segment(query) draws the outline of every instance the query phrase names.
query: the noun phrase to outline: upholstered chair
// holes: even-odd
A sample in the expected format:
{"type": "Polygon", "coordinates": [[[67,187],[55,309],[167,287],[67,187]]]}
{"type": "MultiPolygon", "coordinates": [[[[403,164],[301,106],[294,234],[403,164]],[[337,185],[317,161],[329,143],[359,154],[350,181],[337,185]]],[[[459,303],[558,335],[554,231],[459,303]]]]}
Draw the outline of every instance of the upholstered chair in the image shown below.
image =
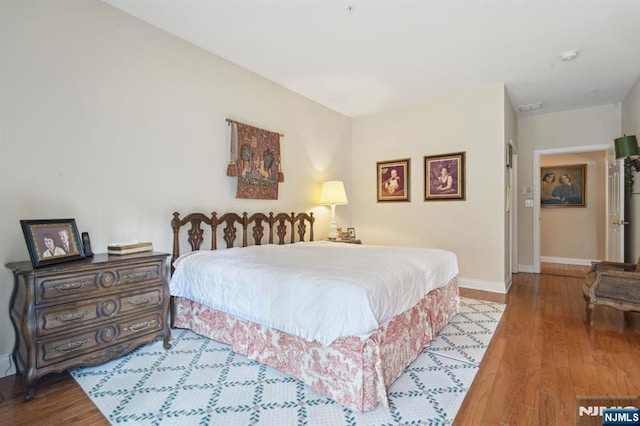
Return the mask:
{"type": "Polygon", "coordinates": [[[631,311],[640,312],[640,258],[638,264],[611,262],[592,262],[592,266],[586,277],[583,289],[584,296],[587,304],[586,308],[587,316],[590,326],[594,326],[594,309],[596,305],[603,305],[611,307],[627,312],[631,311]]]}

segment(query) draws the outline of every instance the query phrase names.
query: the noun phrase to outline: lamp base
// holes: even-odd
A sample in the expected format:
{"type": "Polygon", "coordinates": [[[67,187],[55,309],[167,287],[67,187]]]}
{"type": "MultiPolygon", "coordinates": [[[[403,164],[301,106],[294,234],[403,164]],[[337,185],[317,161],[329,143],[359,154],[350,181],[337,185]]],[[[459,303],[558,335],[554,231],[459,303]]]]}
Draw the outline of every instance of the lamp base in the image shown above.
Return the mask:
{"type": "Polygon", "coordinates": [[[339,237],[338,236],[337,226],[335,222],[333,222],[330,224],[329,231],[327,237],[330,240],[335,240],[339,237]]]}

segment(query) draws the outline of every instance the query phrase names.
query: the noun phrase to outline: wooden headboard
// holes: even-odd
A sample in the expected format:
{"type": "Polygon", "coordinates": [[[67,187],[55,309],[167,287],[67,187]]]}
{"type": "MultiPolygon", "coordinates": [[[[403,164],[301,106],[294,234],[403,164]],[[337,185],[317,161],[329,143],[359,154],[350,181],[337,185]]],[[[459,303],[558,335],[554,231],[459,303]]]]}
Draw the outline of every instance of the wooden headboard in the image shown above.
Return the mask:
{"type": "Polygon", "coordinates": [[[227,248],[233,247],[239,229],[242,233],[242,247],[249,245],[249,231],[253,241],[253,245],[261,245],[265,234],[265,229],[268,225],[268,244],[274,244],[274,233],[279,245],[300,241],[304,241],[308,225],[309,229],[309,241],[314,241],[313,226],[315,219],[312,213],[281,213],[273,214],[256,213],[249,216],[245,211],[241,216],[236,213],[226,213],[219,217],[215,211],[210,217],[200,213],[191,213],[180,220],[180,213],[174,211],[171,223],[173,231],[173,249],[171,262],[173,274],[173,263],[180,255],[180,231],[183,227],[187,228],[188,241],[192,251],[199,250],[204,240],[205,227],[210,227],[211,241],[210,250],[217,250],[218,228],[222,224],[222,236],[227,248]],[[288,242],[286,238],[288,232],[291,235],[288,242]]]}

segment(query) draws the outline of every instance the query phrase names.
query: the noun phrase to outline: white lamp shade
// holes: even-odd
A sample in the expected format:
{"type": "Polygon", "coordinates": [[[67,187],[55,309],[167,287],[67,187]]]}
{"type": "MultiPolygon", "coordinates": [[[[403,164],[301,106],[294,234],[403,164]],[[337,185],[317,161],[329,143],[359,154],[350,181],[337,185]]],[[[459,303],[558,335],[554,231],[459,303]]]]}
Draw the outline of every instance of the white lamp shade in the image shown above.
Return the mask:
{"type": "Polygon", "coordinates": [[[327,181],[323,183],[321,195],[320,200],[320,204],[337,205],[341,205],[348,204],[348,201],[344,185],[342,181],[336,181],[327,181]]]}

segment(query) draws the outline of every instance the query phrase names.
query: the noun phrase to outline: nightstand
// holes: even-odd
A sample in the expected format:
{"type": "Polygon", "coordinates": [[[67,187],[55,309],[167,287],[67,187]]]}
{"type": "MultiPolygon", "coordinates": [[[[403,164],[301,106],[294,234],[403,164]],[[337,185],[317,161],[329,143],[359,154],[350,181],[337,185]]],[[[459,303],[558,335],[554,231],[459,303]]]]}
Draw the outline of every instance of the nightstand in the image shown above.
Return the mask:
{"type": "Polygon", "coordinates": [[[359,239],[336,239],[334,240],[328,240],[326,241],[343,243],[356,244],[362,244],[361,240],[359,239]]]}

